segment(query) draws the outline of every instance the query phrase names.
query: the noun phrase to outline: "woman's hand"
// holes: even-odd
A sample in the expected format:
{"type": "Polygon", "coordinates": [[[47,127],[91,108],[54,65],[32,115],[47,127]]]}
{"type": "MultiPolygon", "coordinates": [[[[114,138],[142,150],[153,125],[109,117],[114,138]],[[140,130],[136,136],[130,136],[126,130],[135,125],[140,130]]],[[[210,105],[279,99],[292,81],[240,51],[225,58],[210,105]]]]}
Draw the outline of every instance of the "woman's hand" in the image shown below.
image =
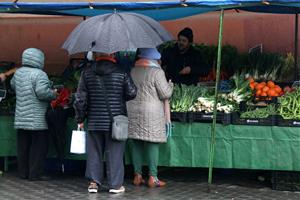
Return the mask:
{"type": "Polygon", "coordinates": [[[6,80],[6,74],[4,73],[0,73],[0,81],[3,82],[6,80]]]}
{"type": "Polygon", "coordinates": [[[189,75],[191,72],[191,67],[187,66],[183,68],[179,73],[181,75],[189,75]]]}
{"type": "Polygon", "coordinates": [[[81,129],[85,128],[84,127],[84,123],[80,123],[79,125],[78,123],[78,127],[81,129]]]}

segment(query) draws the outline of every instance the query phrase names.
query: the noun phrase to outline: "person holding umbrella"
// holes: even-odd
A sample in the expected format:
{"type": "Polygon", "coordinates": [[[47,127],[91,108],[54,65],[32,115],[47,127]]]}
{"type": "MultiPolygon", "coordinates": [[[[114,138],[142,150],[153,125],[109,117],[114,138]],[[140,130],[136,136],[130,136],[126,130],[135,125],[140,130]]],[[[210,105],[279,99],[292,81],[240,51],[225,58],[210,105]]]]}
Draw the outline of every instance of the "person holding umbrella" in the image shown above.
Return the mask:
{"type": "Polygon", "coordinates": [[[110,127],[111,122],[107,106],[105,100],[104,89],[104,85],[107,91],[108,102],[111,106],[112,116],[126,114],[126,107],[125,102],[133,99],[136,95],[136,88],[130,76],[118,68],[114,57],[112,53],[144,47],[152,48],[173,39],[172,35],[158,22],[149,17],[135,13],[125,12],[121,13],[116,12],[108,14],[100,15],[88,19],[82,22],[73,30],[64,43],[62,47],[67,50],[69,54],[75,54],[89,51],[107,53],[101,55],[97,60],[96,64],[88,67],[84,68],[81,78],[75,102],[77,117],[77,122],[82,123],[86,117],[88,121],[87,154],[88,154],[86,176],[90,179],[89,192],[96,192],[103,179],[103,174],[102,155],[104,147],[107,153],[106,157],[108,174],[108,180],[111,191],[117,193],[126,190],[122,187],[124,170],[123,163],[123,155],[125,142],[118,142],[111,139],[110,127]],[[99,80],[105,84],[97,84],[99,80]]]}
{"type": "Polygon", "coordinates": [[[114,116],[127,114],[126,102],[135,98],[137,91],[135,86],[130,76],[118,67],[115,59],[114,54],[108,54],[100,53],[97,57],[96,62],[89,67],[84,68],[80,78],[77,92],[75,95],[75,100],[74,104],[77,122],[82,128],[85,118],[88,122],[87,147],[87,157],[86,176],[90,182],[87,190],[91,193],[96,193],[98,190],[98,186],[103,183],[104,176],[103,155],[105,154],[108,184],[109,184],[109,192],[114,193],[120,193],[126,191],[123,185],[124,177],[123,155],[125,148],[125,141],[112,140],[111,127],[111,119],[110,114],[114,116]],[[109,111],[106,103],[109,104],[111,112],[109,111]]]}
{"type": "Polygon", "coordinates": [[[162,187],[166,185],[166,183],[158,179],[157,174],[157,169],[159,153],[159,144],[167,142],[166,125],[166,115],[164,108],[165,101],[171,97],[173,89],[173,83],[166,80],[164,71],[160,68],[159,61],[162,55],[154,48],[139,48],[138,60],[137,60],[134,67],[131,72],[132,78],[138,89],[137,96],[134,100],[127,102],[129,123],[129,132],[128,138],[132,139],[132,147],[130,150],[134,168],[134,177],[133,184],[137,186],[145,183],[145,181],[142,177],[142,171],[143,157],[146,156],[149,169],[149,178],[147,183],[149,187],[162,187]]]}

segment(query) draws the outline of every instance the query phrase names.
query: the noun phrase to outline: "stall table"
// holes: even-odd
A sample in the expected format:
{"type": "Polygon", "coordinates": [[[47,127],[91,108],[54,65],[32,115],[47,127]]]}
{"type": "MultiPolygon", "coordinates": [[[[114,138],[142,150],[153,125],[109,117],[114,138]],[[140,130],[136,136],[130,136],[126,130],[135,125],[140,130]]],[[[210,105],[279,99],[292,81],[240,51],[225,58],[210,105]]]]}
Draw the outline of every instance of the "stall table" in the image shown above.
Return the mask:
{"type": "MultiPolygon", "coordinates": [[[[227,125],[225,125],[217,124],[216,131],[216,147],[214,165],[215,168],[255,169],[267,170],[285,170],[300,171],[300,128],[290,127],[264,126],[227,125]]],[[[174,126],[173,133],[166,144],[161,144],[160,151],[159,166],[183,167],[208,167],[210,142],[211,124],[207,123],[187,123],[173,122],[174,126]]],[[[0,116],[0,157],[6,158],[10,156],[16,156],[16,132],[13,127],[13,116],[0,116]]],[[[69,153],[70,141],[72,128],[76,127],[73,121],[69,120],[67,132],[66,159],[85,159],[85,155],[75,155],[69,153]]],[[[126,163],[130,164],[130,155],[126,150],[126,163]]],[[[51,147],[49,156],[53,156],[53,147],[51,147]]],[[[129,139],[127,148],[131,147],[129,139]]]]}

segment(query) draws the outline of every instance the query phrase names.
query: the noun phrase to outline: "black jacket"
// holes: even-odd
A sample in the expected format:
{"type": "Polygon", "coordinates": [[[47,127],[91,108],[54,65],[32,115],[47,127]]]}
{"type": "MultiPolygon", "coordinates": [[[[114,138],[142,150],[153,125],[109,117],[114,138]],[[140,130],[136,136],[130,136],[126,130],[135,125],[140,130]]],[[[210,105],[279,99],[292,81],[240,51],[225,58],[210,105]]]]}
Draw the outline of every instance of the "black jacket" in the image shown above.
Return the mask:
{"type": "Polygon", "coordinates": [[[88,130],[110,131],[111,125],[111,121],[108,109],[107,109],[104,92],[101,82],[98,81],[97,76],[103,79],[107,93],[108,99],[113,116],[120,115],[127,115],[126,102],[135,98],[137,91],[136,87],[133,82],[130,76],[122,70],[115,64],[113,62],[104,60],[105,61],[99,61],[91,66],[84,69],[81,75],[77,92],[75,96],[75,100],[74,104],[76,115],[77,123],[82,123],[87,117],[88,125],[88,130]]]}
{"type": "Polygon", "coordinates": [[[186,52],[182,54],[178,48],[177,43],[174,47],[166,49],[162,54],[162,66],[167,68],[166,69],[166,75],[168,80],[171,79],[173,83],[181,84],[185,84],[189,85],[197,83],[200,76],[205,76],[209,73],[210,67],[208,66],[206,58],[202,58],[202,56],[198,53],[192,45],[186,52]],[[179,72],[186,66],[192,67],[191,68],[191,73],[188,75],[180,75],[179,72]]]}

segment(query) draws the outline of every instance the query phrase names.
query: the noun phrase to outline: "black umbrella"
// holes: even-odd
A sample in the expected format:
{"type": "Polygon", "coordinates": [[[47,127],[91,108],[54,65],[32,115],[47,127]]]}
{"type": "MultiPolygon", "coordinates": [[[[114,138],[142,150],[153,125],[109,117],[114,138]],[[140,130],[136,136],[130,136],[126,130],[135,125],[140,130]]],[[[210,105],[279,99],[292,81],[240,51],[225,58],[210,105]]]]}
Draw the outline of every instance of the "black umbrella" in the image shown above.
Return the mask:
{"type": "Polygon", "coordinates": [[[96,16],[82,22],[73,30],[63,45],[63,48],[67,50],[71,54],[91,51],[95,52],[112,53],[120,51],[126,51],[138,48],[154,48],[166,41],[172,40],[171,34],[165,30],[165,28],[158,22],[151,18],[144,15],[126,12],[124,13],[115,13],[96,16]]]}
{"type": "Polygon", "coordinates": [[[58,158],[61,164],[61,168],[63,173],[64,171],[64,163],[65,153],[64,153],[66,142],[66,128],[68,117],[68,110],[61,107],[57,107],[57,108],[49,108],[46,114],[46,117],[48,125],[49,132],[53,141],[54,146],[57,154],[57,158],[58,158]]]}

